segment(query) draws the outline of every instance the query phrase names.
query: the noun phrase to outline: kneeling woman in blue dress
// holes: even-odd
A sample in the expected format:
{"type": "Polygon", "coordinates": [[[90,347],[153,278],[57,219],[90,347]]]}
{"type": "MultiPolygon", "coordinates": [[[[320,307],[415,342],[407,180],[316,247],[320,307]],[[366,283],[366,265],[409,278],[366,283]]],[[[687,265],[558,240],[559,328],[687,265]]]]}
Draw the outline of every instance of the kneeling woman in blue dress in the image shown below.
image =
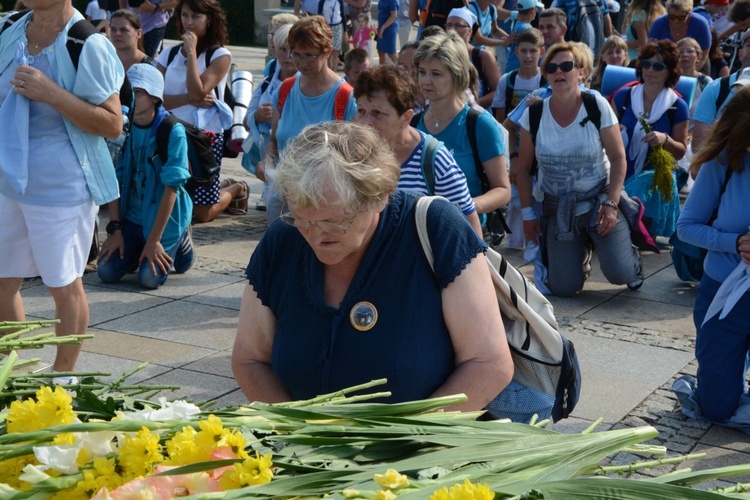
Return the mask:
{"type": "Polygon", "coordinates": [[[185,272],[191,267],[194,257],[189,225],[192,217],[193,205],[185,187],[190,175],[187,156],[187,141],[184,127],[178,123],[173,126],[169,135],[167,159],[163,163],[157,153],[156,128],[169,113],[162,106],[164,84],[162,75],[156,68],[146,64],[134,64],[127,73],[135,94],[135,108],[131,132],[124,145],[116,171],[121,187],[121,197],[108,204],[110,222],[107,227],[108,237],[102,245],[98,266],[98,275],[103,282],[115,282],[138,268],[138,282],[146,288],[155,289],[163,284],[172,270],[177,273],[185,272]]]}
{"type": "Polygon", "coordinates": [[[416,193],[395,190],[402,170],[389,145],[371,128],[360,124],[331,122],[307,127],[285,148],[272,179],[285,204],[280,219],[273,222],[251,257],[246,273],[249,283],[244,292],[232,361],[234,375],[249,401],[275,402],[304,399],[382,378],[388,378],[389,403],[462,393],[469,399],[454,409],[479,410],[496,397],[512,378],[513,365],[484,252],[487,247],[455,205],[439,198],[428,207],[426,220],[436,268],[433,272],[421,248],[415,222],[416,193]]]}

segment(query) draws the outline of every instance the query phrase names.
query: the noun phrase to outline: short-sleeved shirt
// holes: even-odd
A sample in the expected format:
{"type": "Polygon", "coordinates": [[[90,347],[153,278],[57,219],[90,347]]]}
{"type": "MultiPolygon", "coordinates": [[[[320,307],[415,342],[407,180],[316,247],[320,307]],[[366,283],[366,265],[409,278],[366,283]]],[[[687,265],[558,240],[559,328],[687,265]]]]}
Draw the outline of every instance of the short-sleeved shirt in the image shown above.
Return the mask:
{"type": "Polygon", "coordinates": [[[449,202],[438,200],[432,203],[427,213],[427,226],[435,261],[435,273],[430,270],[420,245],[414,221],[415,193],[397,191],[390,199],[381,215],[374,235],[339,307],[331,307],[324,301],[324,267],[298,230],[278,220],[271,225],[252,256],[246,272],[249,282],[264,305],[270,308],[276,323],[271,362],[273,372],[296,401],[380,378],[389,379],[385,389],[393,393],[387,403],[426,398],[442,385],[454,370],[454,349],[443,316],[441,290],[449,286],[472,259],[484,251],[486,247],[457,208],[449,202]],[[377,312],[377,320],[369,331],[360,331],[353,327],[350,312],[363,301],[369,303],[377,312]]]}
{"type": "Polygon", "coordinates": [[[506,110],[515,108],[523,99],[533,91],[540,88],[541,72],[538,72],[535,76],[529,79],[522,78],[519,73],[516,75],[515,82],[512,91],[512,98],[511,103],[506,103],[506,92],[509,75],[507,72],[500,78],[498,86],[493,99],[491,107],[497,109],[506,108],[506,110]]]}
{"type": "MultiPolygon", "coordinates": [[[[467,117],[470,108],[467,104],[442,131],[432,135],[444,143],[446,147],[454,158],[466,177],[468,186],[473,198],[483,194],[480,180],[475,166],[473,154],[467,131],[467,117]]],[[[481,113],[477,119],[476,130],[479,157],[482,163],[504,154],[506,147],[502,139],[501,133],[494,119],[487,113],[481,113]]],[[[416,127],[420,130],[430,134],[424,124],[424,118],[422,117],[416,127]]]]}
{"type": "MultiPolygon", "coordinates": [[[[648,34],[648,28],[647,24],[648,20],[648,15],[646,11],[642,9],[640,9],[633,12],[631,16],[630,21],[626,28],[625,32],[628,40],[633,41],[637,39],[637,33],[634,24],[638,22],[646,23],[646,30],[648,34]]],[[[636,60],[640,53],[638,49],[628,48],[628,58],[632,61],[636,60]]]]}
{"type": "Polygon", "coordinates": [[[718,110],[716,106],[716,101],[719,96],[721,83],[721,78],[715,80],[709,83],[702,91],[692,118],[694,121],[709,125],[713,124],[715,120],[719,118],[724,107],[731,97],[734,95],[736,87],[731,85],[738,79],[739,71],[728,75],[730,88],[726,98],[718,110]]]}
{"type": "Polygon", "coordinates": [[[108,19],[107,11],[99,7],[97,0],[92,0],[86,7],[85,15],[89,17],[92,22],[97,22],[108,19]]]}
{"type": "MultiPolygon", "coordinates": [[[[508,48],[507,55],[507,60],[505,68],[506,73],[519,68],[520,66],[520,61],[515,53],[515,49],[517,45],[514,41],[508,48]]],[[[524,31],[533,27],[532,25],[526,23],[521,21],[517,21],[513,26],[511,31],[517,35],[524,31]]]]}
{"type": "MultiPolygon", "coordinates": [[[[678,98],[675,102],[674,123],[670,122],[668,113],[666,112],[657,120],[649,125],[655,131],[671,134],[673,125],[683,123],[689,119],[689,111],[686,103],[682,98],[678,98]]],[[[614,102],[620,115],[620,123],[626,127],[628,140],[631,140],[638,120],[633,111],[632,106],[628,106],[625,111],[621,111],[627,97],[627,93],[631,92],[632,88],[625,88],[617,92],[614,97],[614,102]]],[[[629,148],[626,147],[627,165],[626,179],[636,173],[633,159],[629,155],[629,148]]],[[[649,147],[647,155],[650,153],[651,148],[649,147]]]]}
{"type": "MultiPolygon", "coordinates": [[[[690,37],[696,40],[704,53],[709,50],[711,43],[711,36],[709,24],[700,14],[691,13],[686,37],[690,37]]],[[[649,31],[649,39],[664,40],[668,40],[675,41],[670,34],[668,20],[668,13],[657,18],[653,23],[649,31]]]]}
{"type": "MultiPolygon", "coordinates": [[[[441,146],[435,153],[434,160],[434,195],[442,196],[460,207],[465,216],[477,211],[468,189],[465,176],[451,155],[445,147],[441,146]]],[[[410,156],[401,166],[401,173],[398,184],[399,189],[416,192],[422,195],[430,195],[422,170],[422,156],[425,144],[426,136],[423,131],[419,131],[421,140],[410,156]]]]}
{"type": "MultiPolygon", "coordinates": [[[[494,27],[493,20],[497,20],[498,17],[495,5],[490,4],[485,12],[482,11],[476,0],[472,0],[469,4],[468,7],[477,18],[479,25],[479,30],[484,37],[491,37],[493,28],[494,27]]],[[[473,46],[481,46],[479,45],[472,42],[473,46]]]]}
{"type": "MultiPolygon", "coordinates": [[[[545,99],[535,147],[536,157],[539,169],[538,183],[542,192],[561,197],[573,192],[586,192],[591,190],[609,177],[610,164],[600,137],[600,132],[589,121],[582,128],[580,124],[587,116],[583,102],[575,119],[566,127],[560,126],[551,115],[549,107],[549,99],[545,99]]],[[[597,95],[596,101],[601,113],[601,130],[617,125],[617,118],[606,99],[597,95]]],[[[529,113],[527,108],[521,120],[521,125],[525,130],[530,131],[529,113]]],[[[591,209],[579,203],[576,216],[591,209]]]]}
{"type": "MultiPolygon", "coordinates": [[[[169,53],[172,49],[163,49],[157,58],[157,63],[166,68],[164,86],[164,95],[178,95],[187,94],[187,61],[181,50],[178,50],[172,62],[168,64],[169,53]]],[[[195,123],[194,113],[199,108],[189,103],[170,110],[175,116],[189,123],[195,123]]],[[[197,63],[199,76],[207,70],[205,51],[197,55],[197,63]]],[[[209,64],[218,58],[227,55],[231,57],[231,53],[225,47],[218,47],[212,55],[209,64]]],[[[224,75],[217,85],[218,97],[221,101],[224,97],[224,91],[228,75],[224,75]]],[[[210,130],[221,130],[220,117],[216,113],[209,122],[210,130]]]]}
{"type": "MultiPolygon", "coordinates": [[[[282,152],[286,145],[300,133],[306,126],[335,120],[334,107],[336,94],[340,86],[344,83],[343,79],[328,91],[316,97],[306,97],[299,88],[299,78],[297,78],[284,103],[283,110],[277,125],[276,136],[278,152],[282,152]]],[[[349,122],[356,114],[357,110],[352,91],[345,111],[344,120],[349,122]]],[[[280,87],[273,94],[272,103],[273,109],[278,109],[280,87]]]]}

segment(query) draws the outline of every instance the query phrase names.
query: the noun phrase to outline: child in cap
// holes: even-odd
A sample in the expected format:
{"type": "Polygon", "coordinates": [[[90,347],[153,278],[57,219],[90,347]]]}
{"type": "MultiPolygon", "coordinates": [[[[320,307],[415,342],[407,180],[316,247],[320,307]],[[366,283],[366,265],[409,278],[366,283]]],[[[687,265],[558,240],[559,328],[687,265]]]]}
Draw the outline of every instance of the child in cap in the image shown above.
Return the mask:
{"type": "Polygon", "coordinates": [[[162,105],[164,84],[163,77],[157,69],[147,64],[135,64],[128,70],[127,75],[134,90],[135,105],[131,132],[124,145],[116,171],[121,188],[120,198],[108,204],[110,221],[106,228],[108,236],[102,246],[98,262],[98,276],[106,283],[116,282],[137,269],[139,283],[146,288],[155,289],[163,284],[172,270],[177,273],[185,272],[192,266],[194,255],[190,231],[193,203],[185,187],[189,177],[187,140],[184,127],[179,123],[173,126],[169,135],[167,160],[163,163],[157,153],[156,131],[162,120],[169,114],[162,105]]]}
{"type": "MultiPolygon", "coordinates": [[[[537,7],[544,8],[544,5],[536,0],[518,0],[517,4],[518,18],[512,25],[511,33],[517,36],[524,31],[532,28],[531,22],[535,19],[537,7]]],[[[508,47],[507,58],[507,62],[504,70],[506,73],[520,68],[520,61],[515,51],[517,43],[513,43],[508,47]]]]}

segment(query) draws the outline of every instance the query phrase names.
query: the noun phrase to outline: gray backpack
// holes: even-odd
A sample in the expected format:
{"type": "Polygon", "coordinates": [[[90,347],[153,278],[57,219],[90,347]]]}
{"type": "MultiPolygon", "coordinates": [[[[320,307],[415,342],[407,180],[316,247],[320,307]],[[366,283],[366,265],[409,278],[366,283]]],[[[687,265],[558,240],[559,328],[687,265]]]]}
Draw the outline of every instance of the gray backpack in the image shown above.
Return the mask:
{"type": "Polygon", "coordinates": [[[595,61],[599,56],[604,42],[604,27],[603,14],[598,0],[568,0],[559,6],[567,13],[568,27],[567,40],[582,42],[588,45],[593,52],[595,61]]]}

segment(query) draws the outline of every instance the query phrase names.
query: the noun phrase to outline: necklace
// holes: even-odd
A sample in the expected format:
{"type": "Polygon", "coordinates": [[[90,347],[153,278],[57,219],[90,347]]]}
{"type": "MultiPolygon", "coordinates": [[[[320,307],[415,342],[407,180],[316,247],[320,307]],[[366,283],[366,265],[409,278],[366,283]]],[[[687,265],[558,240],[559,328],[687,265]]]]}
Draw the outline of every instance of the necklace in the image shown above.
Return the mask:
{"type": "Polygon", "coordinates": [[[434,128],[439,128],[441,127],[441,123],[444,123],[453,119],[457,113],[452,113],[447,117],[442,119],[438,119],[434,114],[432,108],[429,108],[429,113],[434,123],[434,128]]]}
{"type": "Polygon", "coordinates": [[[27,26],[27,39],[31,44],[31,38],[35,38],[37,40],[33,44],[35,49],[39,49],[40,47],[46,47],[55,40],[66,24],[60,25],[58,20],[54,23],[59,25],[51,28],[47,28],[39,21],[33,24],[30,22],[27,26]],[[41,36],[37,38],[36,36],[31,37],[30,31],[38,32],[42,32],[41,36]]]}

